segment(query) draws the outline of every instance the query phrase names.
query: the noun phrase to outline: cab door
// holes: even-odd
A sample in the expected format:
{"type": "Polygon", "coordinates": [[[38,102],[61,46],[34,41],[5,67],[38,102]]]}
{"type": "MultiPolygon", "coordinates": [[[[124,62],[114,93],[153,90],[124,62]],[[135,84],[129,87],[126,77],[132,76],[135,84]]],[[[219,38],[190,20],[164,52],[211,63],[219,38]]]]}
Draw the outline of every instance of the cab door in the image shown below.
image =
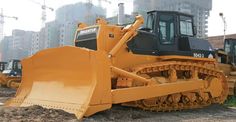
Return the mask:
{"type": "Polygon", "coordinates": [[[177,51],[176,36],[177,32],[176,25],[176,15],[172,14],[164,13],[160,13],[159,15],[158,13],[157,26],[158,24],[157,29],[158,41],[159,45],[160,55],[172,54],[174,52],[172,51],[177,51]]]}
{"type": "Polygon", "coordinates": [[[20,61],[16,60],[15,59],[13,66],[13,71],[17,73],[16,74],[17,76],[21,76],[22,73],[21,69],[22,67],[20,61]]]}

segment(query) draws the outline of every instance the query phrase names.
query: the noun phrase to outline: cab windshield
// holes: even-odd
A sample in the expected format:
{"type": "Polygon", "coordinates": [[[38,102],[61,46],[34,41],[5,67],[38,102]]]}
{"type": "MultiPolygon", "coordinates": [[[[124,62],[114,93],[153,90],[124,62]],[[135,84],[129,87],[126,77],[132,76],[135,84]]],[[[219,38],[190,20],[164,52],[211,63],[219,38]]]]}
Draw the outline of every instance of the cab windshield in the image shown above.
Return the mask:
{"type": "Polygon", "coordinates": [[[21,69],[21,63],[18,61],[11,61],[8,63],[7,70],[17,70],[21,69]]]}
{"type": "Polygon", "coordinates": [[[185,16],[180,16],[180,31],[181,35],[192,36],[193,36],[193,22],[191,17],[185,16]]]}

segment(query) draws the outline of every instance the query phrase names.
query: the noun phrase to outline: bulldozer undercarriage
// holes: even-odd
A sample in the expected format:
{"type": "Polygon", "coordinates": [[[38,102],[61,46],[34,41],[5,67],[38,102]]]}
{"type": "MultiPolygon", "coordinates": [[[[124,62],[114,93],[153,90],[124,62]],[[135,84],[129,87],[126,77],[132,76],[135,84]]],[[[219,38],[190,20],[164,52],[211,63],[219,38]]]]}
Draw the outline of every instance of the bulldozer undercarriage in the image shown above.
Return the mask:
{"type": "Polygon", "coordinates": [[[190,81],[203,80],[208,81],[204,88],[198,90],[185,92],[181,93],[170,94],[165,96],[157,97],[149,99],[145,99],[126,103],[121,104],[125,106],[138,107],[144,110],[157,111],[174,111],[186,109],[201,108],[210,105],[214,103],[223,103],[226,98],[227,98],[228,90],[227,82],[225,78],[223,73],[216,69],[215,64],[207,63],[203,65],[204,62],[199,63],[185,62],[165,61],[166,62],[161,62],[145,65],[139,66],[130,70],[138,75],[157,82],[151,82],[147,83],[139,82],[129,78],[120,77],[117,81],[117,88],[125,88],[141,86],[159,84],[166,84],[175,82],[177,83],[181,81],[190,81]],[[205,68],[209,66],[211,68],[205,68]]]}

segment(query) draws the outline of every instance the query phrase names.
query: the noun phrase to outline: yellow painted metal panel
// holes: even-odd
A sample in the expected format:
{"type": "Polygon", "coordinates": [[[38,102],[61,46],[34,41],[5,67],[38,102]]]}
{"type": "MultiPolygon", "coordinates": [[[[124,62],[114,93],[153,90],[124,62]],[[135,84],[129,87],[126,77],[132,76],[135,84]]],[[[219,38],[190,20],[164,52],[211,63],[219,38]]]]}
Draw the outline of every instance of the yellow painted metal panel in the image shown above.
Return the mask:
{"type": "Polygon", "coordinates": [[[77,117],[80,118],[87,114],[91,114],[111,107],[111,95],[110,93],[111,89],[109,63],[107,57],[103,52],[99,52],[91,51],[86,49],[82,49],[74,47],[62,47],[42,51],[35,55],[29,58],[22,61],[23,67],[23,72],[22,83],[17,93],[17,97],[8,102],[8,105],[13,106],[21,106],[40,105],[47,108],[55,108],[62,109],[68,112],[76,114],[77,117]],[[102,104],[104,106],[97,109],[94,106],[102,104]]]}

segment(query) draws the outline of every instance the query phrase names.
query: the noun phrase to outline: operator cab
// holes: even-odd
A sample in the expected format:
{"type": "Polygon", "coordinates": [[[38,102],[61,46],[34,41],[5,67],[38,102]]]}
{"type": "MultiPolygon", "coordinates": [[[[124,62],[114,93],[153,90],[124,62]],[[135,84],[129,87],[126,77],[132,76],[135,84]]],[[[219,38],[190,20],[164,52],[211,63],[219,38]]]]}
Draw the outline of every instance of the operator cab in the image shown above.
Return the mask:
{"type": "Polygon", "coordinates": [[[134,53],[136,54],[153,55],[161,56],[172,55],[191,56],[199,58],[214,58],[214,52],[212,47],[208,41],[201,39],[199,39],[195,37],[195,31],[193,23],[193,16],[186,14],[177,12],[169,11],[151,11],[146,14],[148,14],[146,23],[146,27],[142,28],[138,30],[138,34],[132,40],[127,43],[128,48],[134,53]]]}
{"type": "Polygon", "coordinates": [[[225,55],[227,56],[223,57],[225,56],[219,56],[222,57],[221,62],[222,63],[224,63],[236,65],[236,39],[228,38],[229,39],[225,39],[224,44],[224,52],[226,53],[225,55]]]}
{"type": "Polygon", "coordinates": [[[22,72],[21,69],[22,69],[21,65],[20,60],[10,60],[8,63],[6,68],[3,72],[3,74],[6,74],[8,76],[21,76],[22,72]]]}

